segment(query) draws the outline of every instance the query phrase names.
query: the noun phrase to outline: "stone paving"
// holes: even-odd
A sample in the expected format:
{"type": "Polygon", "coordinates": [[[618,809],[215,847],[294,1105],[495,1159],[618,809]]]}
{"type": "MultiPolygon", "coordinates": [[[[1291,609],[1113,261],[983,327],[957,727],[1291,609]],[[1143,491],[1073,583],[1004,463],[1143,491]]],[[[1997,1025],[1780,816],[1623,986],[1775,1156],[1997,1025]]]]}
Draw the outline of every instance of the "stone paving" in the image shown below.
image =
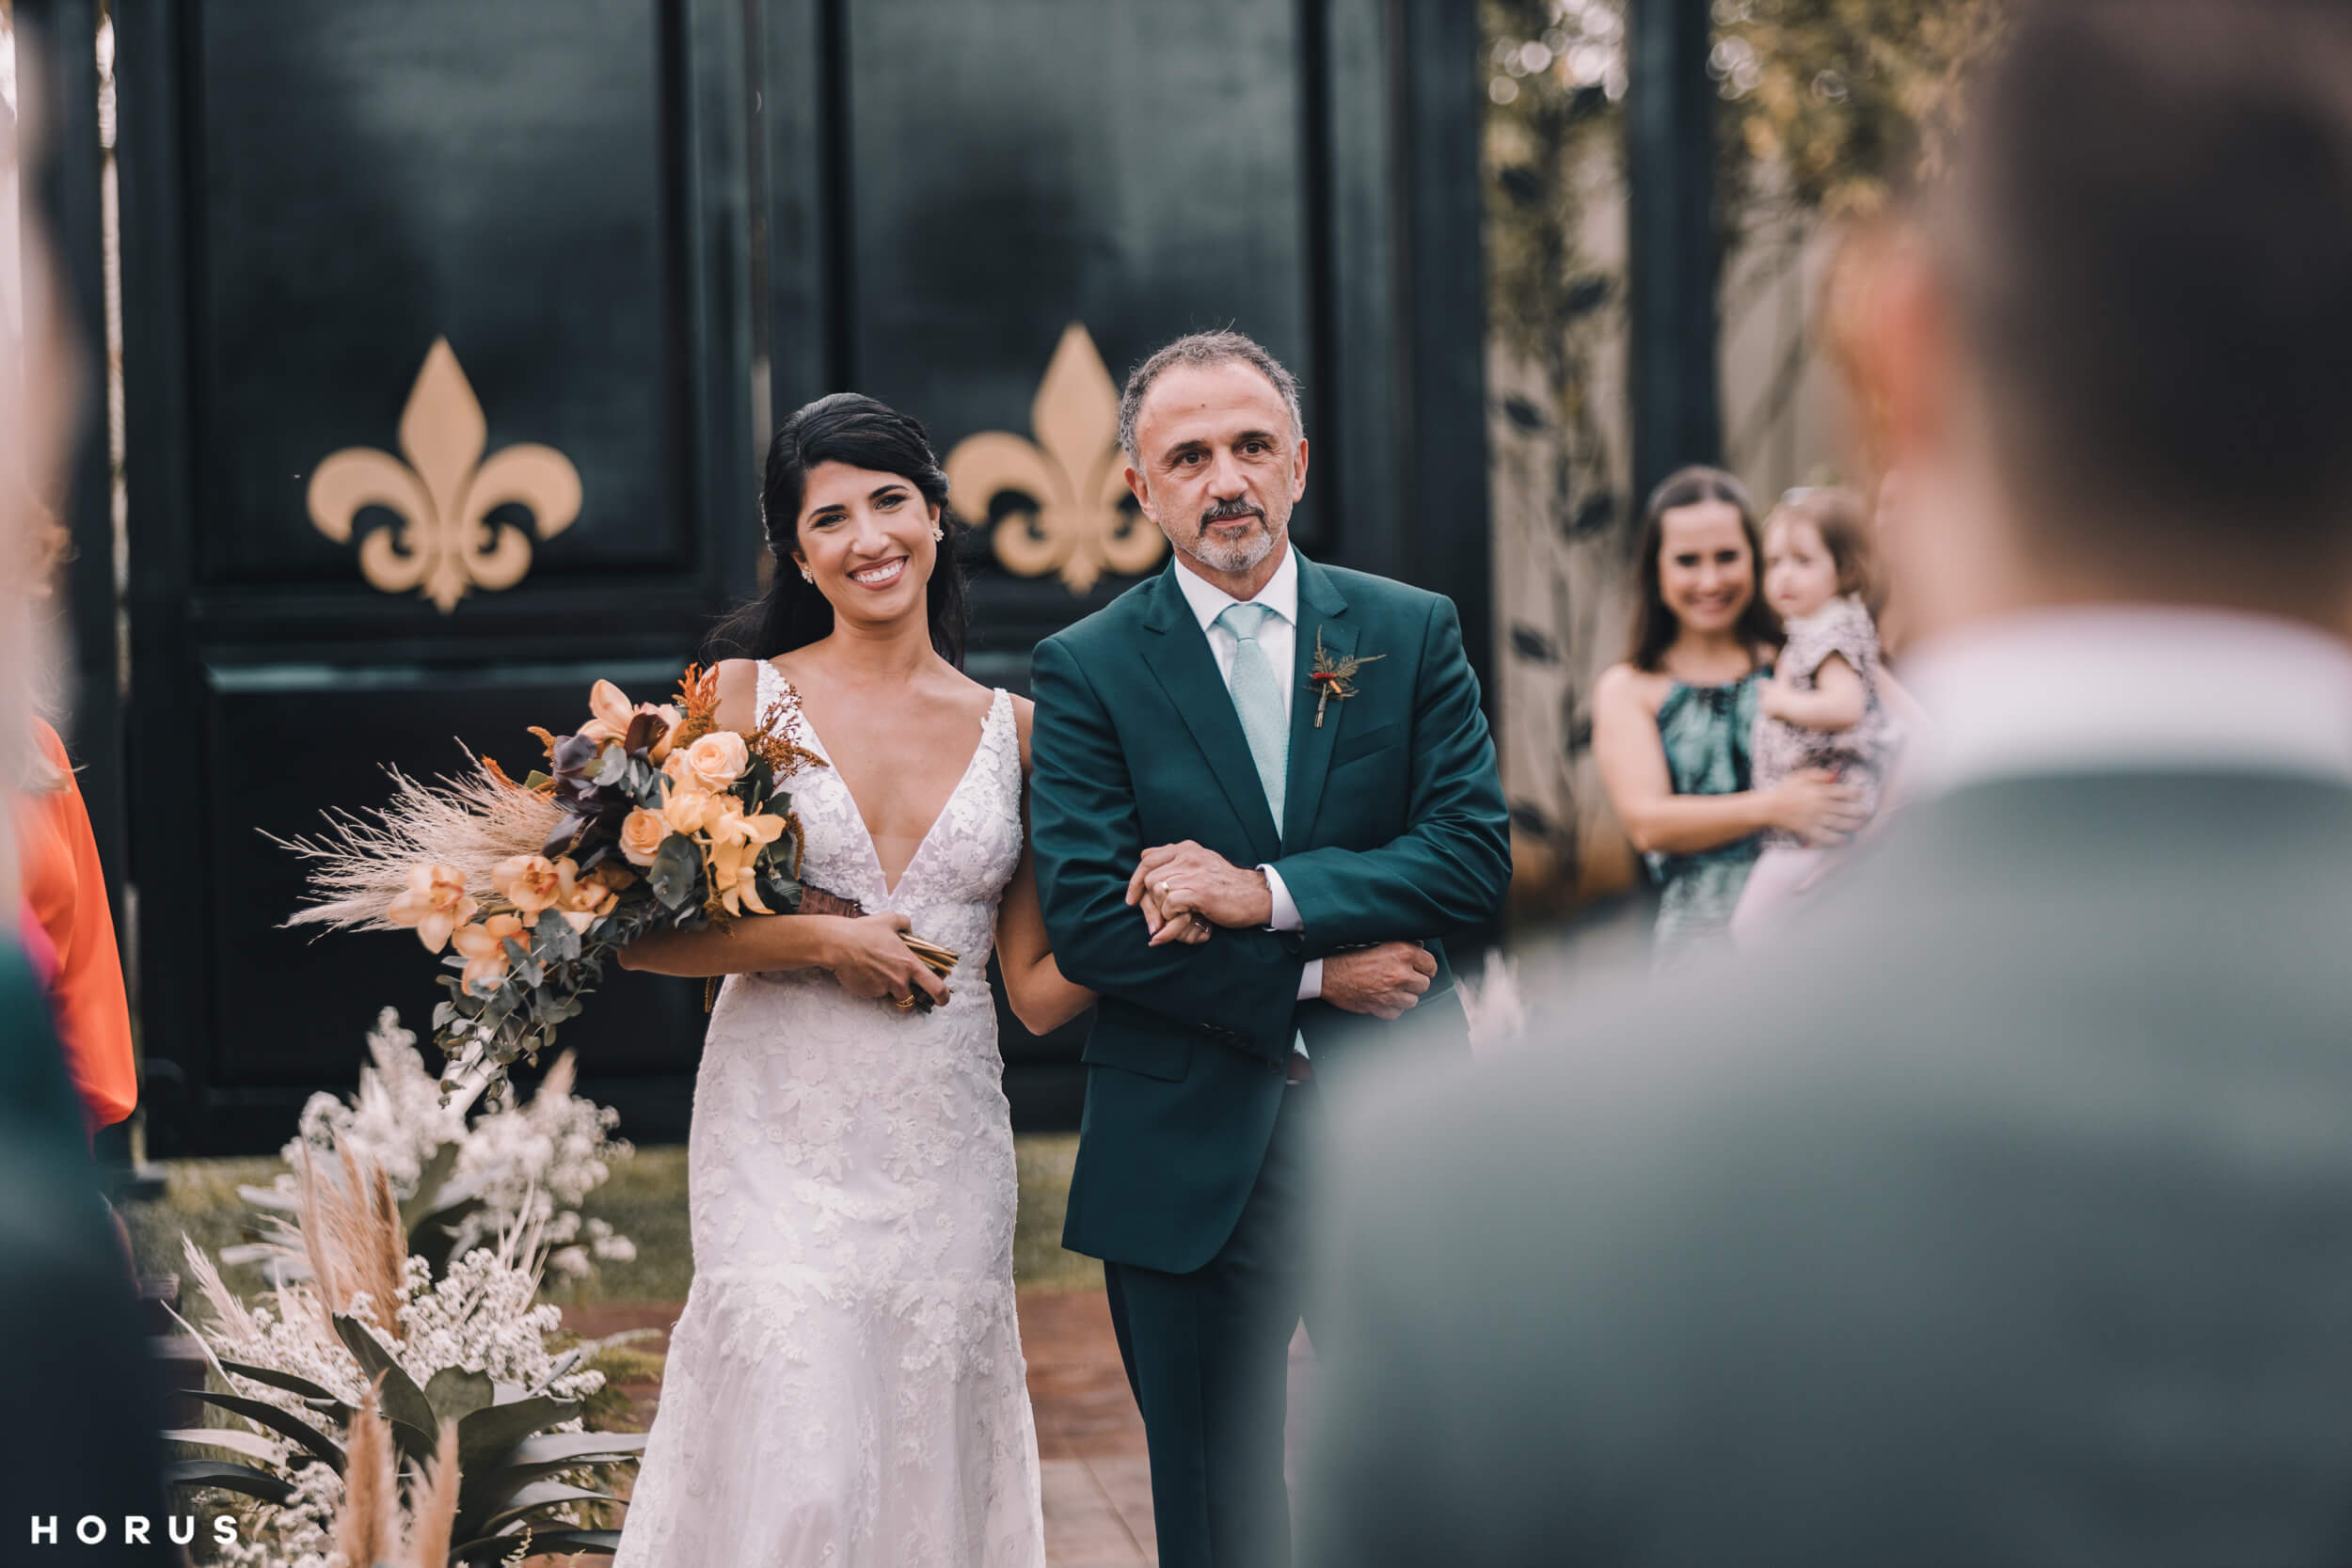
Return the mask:
{"type": "MultiPolygon", "coordinates": [[[[1130,1568],[1156,1562],[1144,1431],[1129,1393],[1103,1293],[1097,1289],[1020,1292],[1022,1336],[1040,1442],[1042,1493],[1050,1568],[1130,1568]]],[[[608,1305],[565,1307],[566,1325],[594,1338],[637,1327],[658,1329],[665,1336],[680,1311],[679,1304],[608,1305]]],[[[659,1384],[649,1381],[622,1388],[633,1398],[638,1421],[649,1424],[659,1402],[659,1384]]],[[[1311,1359],[1303,1336],[1293,1346],[1291,1378],[1294,1412],[1297,1409],[1311,1359]]],[[[1300,1424],[1294,1414],[1291,1436],[1295,1462],[1300,1424]]]]}

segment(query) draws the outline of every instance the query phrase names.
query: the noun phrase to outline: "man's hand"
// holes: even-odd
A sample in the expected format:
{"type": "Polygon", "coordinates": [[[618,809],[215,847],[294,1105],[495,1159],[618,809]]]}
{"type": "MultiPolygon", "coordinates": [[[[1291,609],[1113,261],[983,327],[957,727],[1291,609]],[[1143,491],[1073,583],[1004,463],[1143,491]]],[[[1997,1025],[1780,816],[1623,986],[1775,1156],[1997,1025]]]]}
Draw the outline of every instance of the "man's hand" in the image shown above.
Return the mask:
{"type": "Polygon", "coordinates": [[[1238,867],[1195,842],[1147,848],[1130,880],[1124,902],[1142,908],[1155,945],[1184,938],[1188,915],[1192,926],[1216,926],[1237,929],[1269,926],[1273,917],[1272,895],[1264,875],[1254,868],[1238,867]]]}
{"type": "Polygon", "coordinates": [[[1417,942],[1391,942],[1365,948],[1334,953],[1324,960],[1321,999],[1344,1010],[1392,1021],[1416,1006],[1437,973],[1437,960],[1417,942]]]}

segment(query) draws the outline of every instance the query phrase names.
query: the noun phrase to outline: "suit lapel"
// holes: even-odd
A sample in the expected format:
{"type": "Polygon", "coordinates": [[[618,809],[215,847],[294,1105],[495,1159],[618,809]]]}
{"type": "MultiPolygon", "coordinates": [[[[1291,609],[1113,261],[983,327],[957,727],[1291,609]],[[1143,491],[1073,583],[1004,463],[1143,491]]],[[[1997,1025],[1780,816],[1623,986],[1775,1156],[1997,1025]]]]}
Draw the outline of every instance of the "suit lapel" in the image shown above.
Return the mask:
{"type": "Polygon", "coordinates": [[[1325,655],[1336,660],[1355,652],[1358,629],[1345,616],[1347,606],[1328,574],[1302,554],[1298,557],[1299,608],[1292,684],[1292,715],[1282,843],[1286,849],[1298,850],[1307,845],[1314,826],[1334,745],[1344,721],[1348,703],[1335,700],[1326,706],[1323,724],[1316,727],[1317,692],[1310,679],[1319,635],[1325,655]]]}
{"type": "Polygon", "coordinates": [[[1249,837],[1253,853],[1263,862],[1279,857],[1281,844],[1234,705],[1206,638],[1171,575],[1181,568],[1172,562],[1153,586],[1154,597],[1143,623],[1154,636],[1145,651],[1150,668],[1177,710],[1249,837]]]}

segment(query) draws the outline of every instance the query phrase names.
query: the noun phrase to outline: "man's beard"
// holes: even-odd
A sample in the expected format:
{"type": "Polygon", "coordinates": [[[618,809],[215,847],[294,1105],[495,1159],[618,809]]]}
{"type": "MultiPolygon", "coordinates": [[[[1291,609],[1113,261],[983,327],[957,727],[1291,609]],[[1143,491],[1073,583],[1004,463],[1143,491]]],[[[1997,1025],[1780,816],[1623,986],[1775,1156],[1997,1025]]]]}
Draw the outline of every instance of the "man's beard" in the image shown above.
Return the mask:
{"type": "Polygon", "coordinates": [[[1188,553],[1211,569],[1229,574],[1247,573],[1260,564],[1273,552],[1279,542],[1276,532],[1260,510],[1252,507],[1231,511],[1214,510],[1203,515],[1188,553]],[[1261,527],[1257,534],[1229,543],[1221,543],[1212,538],[1209,529],[1215,522],[1244,516],[1256,516],[1261,527]]]}

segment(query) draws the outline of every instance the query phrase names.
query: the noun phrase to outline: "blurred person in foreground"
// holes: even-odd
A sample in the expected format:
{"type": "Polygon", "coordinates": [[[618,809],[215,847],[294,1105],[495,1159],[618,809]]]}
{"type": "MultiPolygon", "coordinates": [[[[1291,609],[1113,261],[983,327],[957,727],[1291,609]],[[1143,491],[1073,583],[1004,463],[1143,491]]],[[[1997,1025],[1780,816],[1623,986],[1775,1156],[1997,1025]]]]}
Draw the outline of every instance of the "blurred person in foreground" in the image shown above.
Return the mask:
{"type": "MultiPolygon", "coordinates": [[[[0,1424],[0,1552],[4,1561],[149,1564],[180,1560],[167,1540],[162,1476],[160,1385],[141,1331],[133,1283],[87,1154],[86,1115],[52,1025],[50,998],[27,957],[17,834],[0,832],[0,1342],[17,1352],[8,1381],[8,1418],[0,1424]],[[90,1519],[103,1525],[103,1535],[85,1542],[90,1519]],[[146,1544],[126,1541],[134,1519],[146,1544]]],[[[43,584],[31,500],[57,473],[78,404],[72,356],[54,319],[27,310],[23,372],[0,374],[0,779],[14,784],[41,774],[34,689],[37,610],[43,584]]],[[[39,221],[28,208],[23,265],[31,273],[47,265],[39,221]]],[[[55,286],[27,286],[26,300],[56,300],[55,286]]]]}
{"type": "MultiPolygon", "coordinates": [[[[25,716],[31,743],[21,750],[10,802],[22,895],[22,933],[50,1001],[56,1033],[88,1132],[125,1119],[136,1105],[137,1086],[126,991],[102,866],[87,811],[63,742],[54,726],[37,712],[25,716]]],[[[52,599],[51,583],[67,549],[64,530],[35,506],[26,520],[32,565],[29,598],[36,613],[52,599]]]]}
{"type": "Polygon", "coordinates": [[[2352,1547],[2352,14],[2338,5],[2123,0],[2027,8],[1981,80],[1951,180],[1921,199],[1913,241],[1891,250],[1864,356],[1907,487],[1891,549],[1916,640],[1903,677],[1941,728],[1916,797],[1780,948],[1677,975],[1678,989],[1596,1003],[1477,1077],[1421,1083],[1352,1127],[1338,1167],[1319,1345],[1328,1394],[1308,1458],[1306,1560],[1340,1564],[2319,1565],[2352,1547]]]}

